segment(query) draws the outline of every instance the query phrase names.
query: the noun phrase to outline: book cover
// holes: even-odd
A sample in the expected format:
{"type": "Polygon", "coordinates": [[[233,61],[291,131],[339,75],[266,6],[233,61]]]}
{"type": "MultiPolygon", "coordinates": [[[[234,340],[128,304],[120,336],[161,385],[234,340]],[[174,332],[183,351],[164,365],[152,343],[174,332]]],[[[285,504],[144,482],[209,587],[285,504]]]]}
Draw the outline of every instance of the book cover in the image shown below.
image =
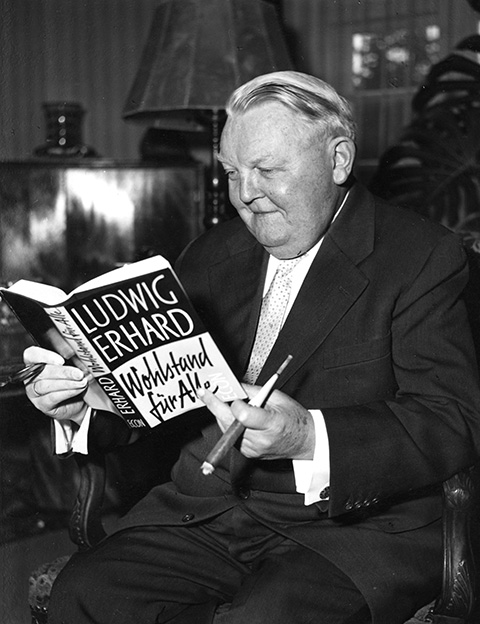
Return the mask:
{"type": "Polygon", "coordinates": [[[24,326],[40,346],[56,350],[70,363],[89,370],[96,380],[89,385],[85,399],[92,407],[116,411],[132,428],[153,427],[186,412],[204,406],[195,393],[199,387],[207,388],[225,402],[247,396],[210,335],[205,329],[168,261],[159,255],[114,270],[89,281],[67,294],[55,287],[22,279],[8,288],[0,288],[0,293],[24,326]]]}

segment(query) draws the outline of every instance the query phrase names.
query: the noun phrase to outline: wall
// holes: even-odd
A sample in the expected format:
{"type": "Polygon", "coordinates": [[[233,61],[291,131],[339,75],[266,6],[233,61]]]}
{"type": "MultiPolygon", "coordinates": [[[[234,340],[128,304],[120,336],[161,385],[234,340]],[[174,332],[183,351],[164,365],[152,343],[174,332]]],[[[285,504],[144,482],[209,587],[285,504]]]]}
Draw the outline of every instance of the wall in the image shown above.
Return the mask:
{"type": "MultiPolygon", "coordinates": [[[[358,128],[357,176],[367,183],[377,166],[378,158],[388,147],[396,142],[404,126],[412,119],[411,102],[421,82],[387,83],[376,88],[354,88],[352,77],[352,38],[355,33],[373,33],[382,36],[386,45],[392,32],[405,30],[409,36],[421,33],[425,26],[434,24],[440,28],[440,38],[438,42],[438,60],[447,56],[464,37],[475,34],[480,17],[470,6],[466,0],[282,0],[283,19],[288,29],[288,37],[297,68],[320,77],[329,82],[352,103],[358,128]]],[[[413,74],[412,68],[417,64],[416,50],[412,49],[409,61],[397,63],[405,74],[413,74]]]]}
{"type": "Polygon", "coordinates": [[[106,158],[138,158],[138,144],[145,128],[122,120],[122,109],[137,69],[157,0],[0,0],[0,159],[24,158],[30,156],[34,148],[44,142],[46,134],[42,103],[50,101],[78,101],[86,110],[83,126],[83,140],[106,158]]]}
{"type": "MultiPolygon", "coordinates": [[[[146,128],[122,119],[122,109],[137,70],[143,47],[158,0],[0,0],[0,159],[24,158],[30,156],[34,148],[43,143],[46,136],[42,102],[61,100],[79,101],[87,111],[83,126],[84,140],[106,158],[138,159],[140,140],[146,128]]],[[[418,10],[418,0],[269,0],[277,5],[283,17],[289,43],[298,69],[308,71],[329,81],[347,97],[351,95],[351,50],[352,16],[359,12],[375,14],[375,4],[388,5],[390,14],[395,14],[395,7],[409,3],[411,10],[418,10]]],[[[421,0],[422,5],[431,5],[442,23],[442,55],[446,54],[460,39],[474,29],[476,16],[465,0],[421,0]]],[[[403,115],[393,115],[393,126],[381,131],[383,137],[394,137],[409,113],[410,93],[404,98],[403,115]]]]}

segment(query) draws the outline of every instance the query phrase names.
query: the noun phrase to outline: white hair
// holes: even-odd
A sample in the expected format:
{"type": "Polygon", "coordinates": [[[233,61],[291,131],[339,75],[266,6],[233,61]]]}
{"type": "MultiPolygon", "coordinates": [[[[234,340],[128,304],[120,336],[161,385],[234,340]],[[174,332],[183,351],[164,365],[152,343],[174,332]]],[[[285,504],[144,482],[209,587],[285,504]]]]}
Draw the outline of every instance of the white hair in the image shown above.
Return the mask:
{"type": "Polygon", "coordinates": [[[345,98],[339,95],[331,85],[316,77],[296,71],[279,71],[256,77],[235,90],[228,100],[226,106],[227,115],[231,116],[246,111],[249,107],[269,101],[278,101],[301,116],[304,120],[314,123],[332,136],[346,136],[355,141],[356,130],[350,105],[345,98]]]}

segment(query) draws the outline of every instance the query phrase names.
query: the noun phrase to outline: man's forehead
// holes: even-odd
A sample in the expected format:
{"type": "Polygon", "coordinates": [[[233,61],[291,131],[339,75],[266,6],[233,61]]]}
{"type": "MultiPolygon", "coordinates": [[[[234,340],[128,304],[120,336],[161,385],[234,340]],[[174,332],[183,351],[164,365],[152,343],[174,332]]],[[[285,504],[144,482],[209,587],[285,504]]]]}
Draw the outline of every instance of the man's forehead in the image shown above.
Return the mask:
{"type": "Polygon", "coordinates": [[[277,160],[289,141],[295,136],[300,139],[299,134],[292,126],[281,129],[277,123],[259,124],[250,124],[246,114],[228,119],[221,137],[219,158],[220,162],[225,162],[240,159],[247,161],[246,164],[255,164],[267,161],[277,160]]]}
{"type": "Polygon", "coordinates": [[[225,165],[270,168],[283,166],[299,153],[306,153],[314,143],[306,134],[297,132],[290,134],[275,133],[260,136],[253,133],[249,136],[239,134],[230,136],[222,140],[218,156],[218,160],[225,165]]]}
{"type": "Polygon", "coordinates": [[[274,150],[260,145],[255,145],[253,141],[242,146],[234,144],[230,146],[224,144],[218,155],[218,160],[224,164],[232,163],[238,159],[245,161],[244,164],[255,166],[262,163],[273,161],[279,159],[279,154],[278,150],[274,150]]]}

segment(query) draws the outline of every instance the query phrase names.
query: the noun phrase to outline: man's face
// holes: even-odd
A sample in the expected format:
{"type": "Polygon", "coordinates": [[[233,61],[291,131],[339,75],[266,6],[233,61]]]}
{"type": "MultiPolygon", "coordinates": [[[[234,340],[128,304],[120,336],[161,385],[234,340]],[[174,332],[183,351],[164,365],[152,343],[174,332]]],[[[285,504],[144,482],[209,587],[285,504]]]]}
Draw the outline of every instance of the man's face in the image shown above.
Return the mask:
{"type": "Polygon", "coordinates": [[[274,102],[266,102],[227,119],[222,135],[219,159],[222,163],[228,176],[230,200],[252,234],[271,254],[279,258],[295,257],[307,251],[322,237],[346,192],[337,185],[345,182],[351,167],[350,162],[344,173],[339,172],[337,148],[342,139],[322,139],[318,129],[307,124],[282,104],[274,102]]]}

